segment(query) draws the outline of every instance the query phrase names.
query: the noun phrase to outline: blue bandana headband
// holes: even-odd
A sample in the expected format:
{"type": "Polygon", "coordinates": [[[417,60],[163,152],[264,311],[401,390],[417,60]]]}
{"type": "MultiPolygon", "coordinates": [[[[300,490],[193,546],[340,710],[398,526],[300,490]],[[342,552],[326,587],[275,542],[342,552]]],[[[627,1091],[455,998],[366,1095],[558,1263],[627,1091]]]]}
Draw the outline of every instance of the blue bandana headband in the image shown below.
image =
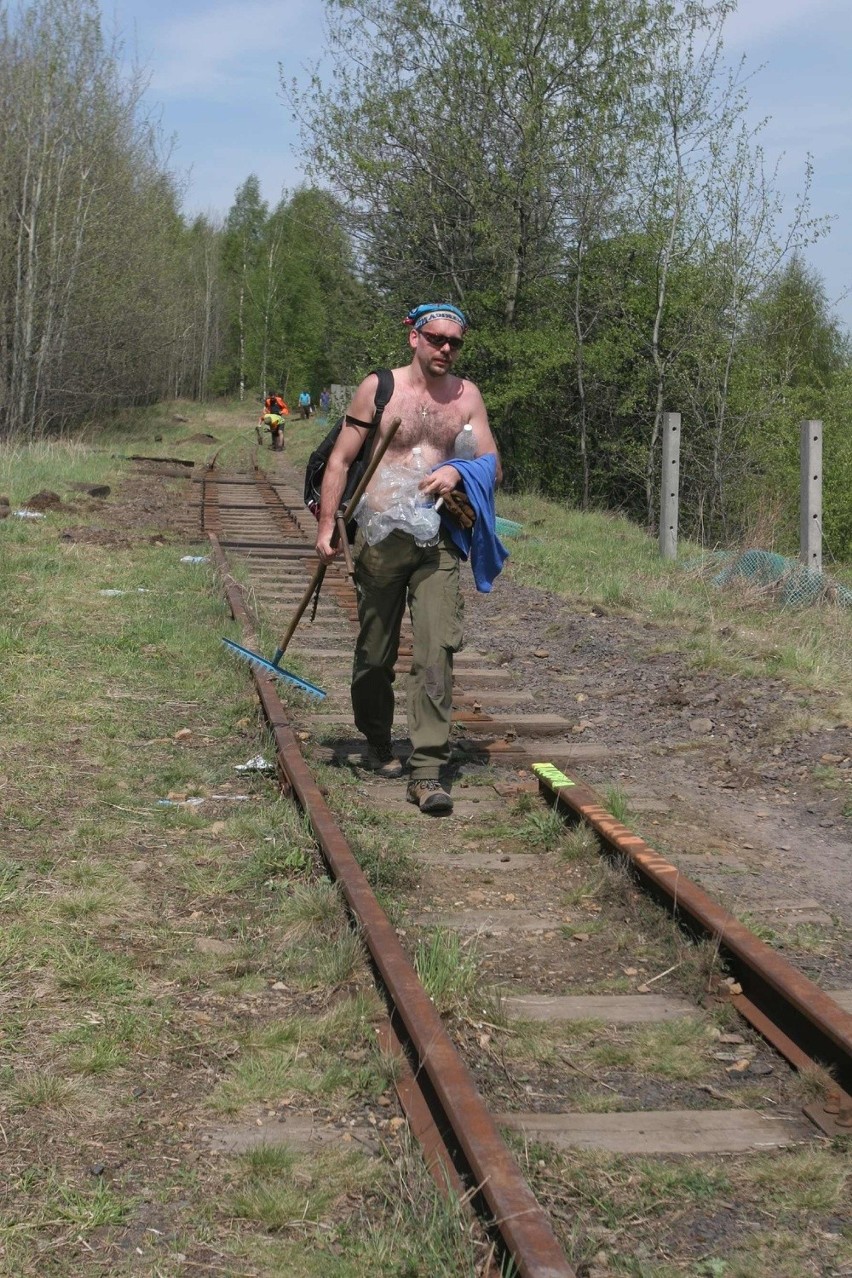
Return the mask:
{"type": "Polygon", "coordinates": [[[410,310],[403,323],[417,330],[421,329],[424,325],[433,320],[447,320],[459,324],[464,332],[468,327],[468,322],[462,311],[450,303],[443,302],[422,304],[410,310]]]}

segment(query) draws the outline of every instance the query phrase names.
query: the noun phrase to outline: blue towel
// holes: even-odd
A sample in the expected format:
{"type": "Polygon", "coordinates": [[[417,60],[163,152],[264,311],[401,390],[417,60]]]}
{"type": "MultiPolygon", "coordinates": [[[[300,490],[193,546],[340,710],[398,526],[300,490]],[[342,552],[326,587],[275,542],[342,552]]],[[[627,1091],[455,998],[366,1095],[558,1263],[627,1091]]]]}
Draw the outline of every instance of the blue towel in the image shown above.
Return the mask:
{"type": "Polygon", "coordinates": [[[442,520],[450,533],[454,543],[464,559],[470,558],[476,589],[481,593],[489,593],[509,554],[497,536],[495,528],[495,510],[496,458],[494,454],[487,454],[472,460],[453,458],[442,464],[451,464],[459,471],[465,491],[476,514],[476,521],[472,529],[462,530],[441,512],[442,520]]]}

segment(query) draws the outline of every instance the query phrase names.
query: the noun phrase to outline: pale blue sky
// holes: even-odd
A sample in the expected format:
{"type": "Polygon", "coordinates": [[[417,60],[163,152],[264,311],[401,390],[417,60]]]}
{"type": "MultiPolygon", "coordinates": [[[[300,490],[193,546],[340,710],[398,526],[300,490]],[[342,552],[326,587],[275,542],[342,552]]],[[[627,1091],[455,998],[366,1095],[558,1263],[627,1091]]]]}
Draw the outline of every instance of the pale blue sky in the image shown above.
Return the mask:
{"type": "MultiPolygon", "coordinates": [[[[319,64],[323,51],[323,6],[316,0],[192,0],[179,4],[162,0],[102,0],[106,26],[112,24],[151,75],[146,101],[159,112],[164,133],[175,136],[170,165],[187,176],[185,211],[222,217],[233,201],[234,192],[251,172],[259,174],[264,197],[272,203],[303,179],[299,161],[293,150],[299,139],[277,69],[282,62],[288,80],[319,64]]],[[[753,76],[749,85],[753,121],[769,117],[762,139],[769,161],[779,163],[778,183],[791,206],[801,186],[808,152],[814,159],[813,214],[835,214],[831,235],[809,248],[806,257],[822,275],[830,299],[837,299],[837,315],[852,329],[852,100],[848,86],[852,69],[852,3],[848,0],[742,0],[726,27],[726,42],[732,63],[745,53],[753,76]]]]}

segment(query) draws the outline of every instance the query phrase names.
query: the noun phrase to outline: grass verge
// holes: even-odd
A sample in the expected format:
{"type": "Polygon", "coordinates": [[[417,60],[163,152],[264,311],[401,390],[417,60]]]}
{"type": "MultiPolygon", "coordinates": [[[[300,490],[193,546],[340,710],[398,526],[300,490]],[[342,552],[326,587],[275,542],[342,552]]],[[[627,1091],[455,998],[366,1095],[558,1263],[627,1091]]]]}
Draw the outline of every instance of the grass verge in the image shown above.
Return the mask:
{"type": "MultiPolygon", "coordinates": [[[[602,513],[582,513],[531,494],[503,495],[498,500],[498,514],[524,524],[524,535],[512,539],[508,571],[523,582],[564,596],[589,609],[597,607],[658,625],[668,648],[687,654],[695,668],[784,677],[794,686],[814,689],[833,695],[833,722],[852,719],[852,646],[848,642],[851,612],[831,603],[798,610],[779,608],[765,591],[745,586],[720,590],[698,571],[685,571],[679,564],[661,560],[654,539],[623,517],[602,513]]],[[[682,541],[679,550],[681,564],[700,557],[700,547],[682,541]]]]}
{"type": "MultiPolygon", "coordinates": [[[[195,467],[131,467],[124,455],[184,457],[199,464],[220,446],[225,464],[247,461],[253,441],[254,406],[219,411],[180,405],[126,415],[90,445],[58,443],[0,451],[0,490],[17,510],[42,488],[56,493],[60,502],[41,519],[0,522],[0,715],[4,724],[0,753],[3,849],[0,858],[0,1126],[6,1158],[0,1201],[0,1272],[16,1278],[204,1272],[325,1273],[401,1272],[424,1235],[404,1201],[393,1202],[401,1150],[390,1107],[376,1108],[383,1140],[359,1161],[346,1151],[234,1163],[209,1156],[199,1135],[223,1115],[254,1132],[258,1113],[286,1096],[292,1112],[341,1112],[377,1101],[388,1089],[390,1066],[375,1047],[376,1004],[370,997],[360,940],[348,925],[335,892],[316,880],[317,853],[305,825],[268,776],[234,770],[267,746],[244,665],[228,657],[218,639],[233,627],[206,561],[205,546],[191,515],[175,517],[169,501],[195,467]],[[109,496],[93,499],[74,486],[109,485],[109,496]]],[[[472,1271],[476,1244],[422,1183],[416,1207],[437,1221],[426,1248],[438,1275],[472,1271]]]]}

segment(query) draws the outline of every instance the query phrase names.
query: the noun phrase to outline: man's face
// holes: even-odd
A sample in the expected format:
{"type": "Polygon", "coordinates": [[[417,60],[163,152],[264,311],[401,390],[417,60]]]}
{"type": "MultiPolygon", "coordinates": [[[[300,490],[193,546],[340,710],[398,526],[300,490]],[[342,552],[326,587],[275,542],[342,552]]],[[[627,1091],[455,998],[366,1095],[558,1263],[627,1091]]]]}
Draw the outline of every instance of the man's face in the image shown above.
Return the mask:
{"type": "Polygon", "coordinates": [[[411,330],[410,341],[415,353],[415,358],[426,373],[435,376],[442,376],[449,370],[457,358],[463,342],[463,328],[453,321],[442,319],[429,320],[421,329],[411,330]]]}

